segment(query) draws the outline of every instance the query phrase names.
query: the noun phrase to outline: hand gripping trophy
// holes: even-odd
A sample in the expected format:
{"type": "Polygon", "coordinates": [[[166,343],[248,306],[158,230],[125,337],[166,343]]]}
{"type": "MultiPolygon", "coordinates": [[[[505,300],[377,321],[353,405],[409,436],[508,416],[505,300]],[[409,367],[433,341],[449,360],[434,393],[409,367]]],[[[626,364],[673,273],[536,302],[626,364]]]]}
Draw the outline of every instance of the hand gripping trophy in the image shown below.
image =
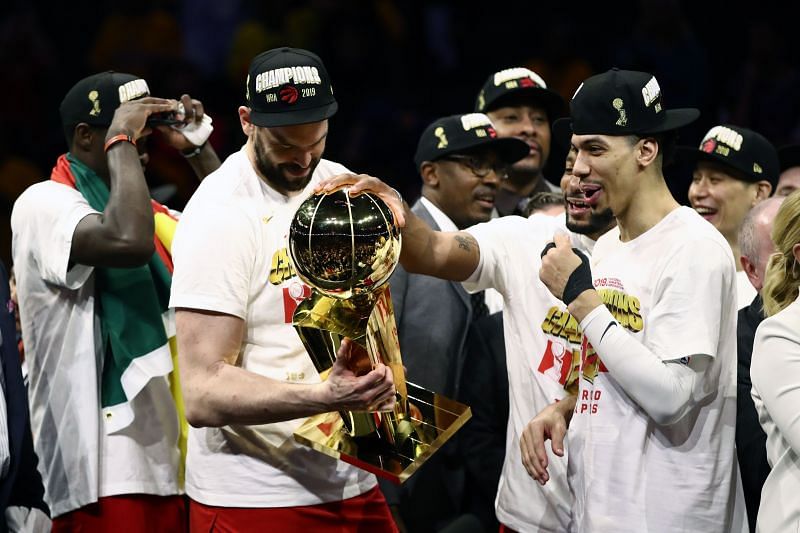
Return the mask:
{"type": "Polygon", "coordinates": [[[350,367],[358,375],[368,373],[379,361],[391,368],[397,392],[397,401],[393,410],[386,412],[360,412],[344,411],[313,416],[306,420],[294,434],[297,441],[312,448],[398,483],[405,481],[472,416],[469,407],[417,386],[405,380],[392,304],[387,282],[399,260],[401,238],[392,213],[386,204],[376,196],[366,192],[351,198],[345,188],[329,194],[311,196],[300,205],[291,224],[289,236],[289,251],[297,275],[312,288],[312,294],[298,305],[292,321],[322,378],[326,378],[344,336],[352,339],[355,349],[351,352],[350,367]]]}

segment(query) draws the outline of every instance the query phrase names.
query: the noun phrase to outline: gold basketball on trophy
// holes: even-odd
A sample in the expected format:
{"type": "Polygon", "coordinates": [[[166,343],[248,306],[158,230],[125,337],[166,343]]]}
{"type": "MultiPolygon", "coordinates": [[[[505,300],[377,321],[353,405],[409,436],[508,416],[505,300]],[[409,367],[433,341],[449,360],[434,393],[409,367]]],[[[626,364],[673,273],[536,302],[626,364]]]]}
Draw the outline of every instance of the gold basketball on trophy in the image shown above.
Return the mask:
{"type": "Polygon", "coordinates": [[[343,189],[327,195],[312,196],[298,208],[290,228],[289,247],[297,275],[309,285],[327,296],[343,299],[362,296],[373,292],[387,282],[399,260],[401,240],[392,212],[382,200],[373,194],[365,193],[352,197],[343,189]]]}

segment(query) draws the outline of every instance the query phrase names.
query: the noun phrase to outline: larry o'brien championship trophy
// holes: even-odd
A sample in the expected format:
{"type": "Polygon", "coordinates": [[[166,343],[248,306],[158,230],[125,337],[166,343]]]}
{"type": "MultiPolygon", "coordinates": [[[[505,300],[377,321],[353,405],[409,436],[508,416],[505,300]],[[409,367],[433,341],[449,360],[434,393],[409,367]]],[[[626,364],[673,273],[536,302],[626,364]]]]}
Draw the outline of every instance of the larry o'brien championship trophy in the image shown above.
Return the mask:
{"type": "Polygon", "coordinates": [[[297,306],[292,322],[322,378],[327,378],[343,336],[353,340],[349,367],[358,375],[367,374],[379,361],[391,368],[397,393],[397,401],[393,410],[385,412],[361,412],[345,411],[320,414],[308,418],[294,434],[296,441],[328,455],[398,483],[405,481],[472,416],[469,407],[405,381],[393,308],[387,282],[399,259],[401,243],[400,235],[389,207],[375,195],[364,193],[351,198],[345,188],[326,195],[312,195],[298,207],[290,228],[289,251],[297,275],[312,288],[312,294],[297,306]]]}

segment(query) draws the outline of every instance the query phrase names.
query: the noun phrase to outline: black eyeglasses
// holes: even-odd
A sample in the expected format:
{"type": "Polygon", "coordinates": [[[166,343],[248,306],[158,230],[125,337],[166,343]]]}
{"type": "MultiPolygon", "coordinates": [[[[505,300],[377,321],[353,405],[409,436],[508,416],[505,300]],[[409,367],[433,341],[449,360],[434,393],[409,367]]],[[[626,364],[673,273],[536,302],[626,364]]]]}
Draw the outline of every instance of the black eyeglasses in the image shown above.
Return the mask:
{"type": "Polygon", "coordinates": [[[484,178],[493,170],[498,178],[505,178],[507,174],[508,166],[507,164],[498,160],[492,162],[484,158],[474,156],[458,154],[453,154],[440,159],[461,164],[468,168],[476,177],[484,178]]]}

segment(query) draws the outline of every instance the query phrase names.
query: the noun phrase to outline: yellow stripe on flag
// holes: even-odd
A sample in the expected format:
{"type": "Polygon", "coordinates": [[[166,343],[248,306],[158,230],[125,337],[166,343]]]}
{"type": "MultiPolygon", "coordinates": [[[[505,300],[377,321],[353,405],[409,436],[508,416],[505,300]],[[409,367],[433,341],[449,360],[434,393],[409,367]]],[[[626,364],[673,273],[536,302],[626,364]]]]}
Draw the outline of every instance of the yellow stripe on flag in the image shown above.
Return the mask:
{"type": "Polygon", "coordinates": [[[156,236],[166,249],[171,253],[171,248],[177,224],[178,221],[164,213],[158,212],[154,214],[156,236]]]}

